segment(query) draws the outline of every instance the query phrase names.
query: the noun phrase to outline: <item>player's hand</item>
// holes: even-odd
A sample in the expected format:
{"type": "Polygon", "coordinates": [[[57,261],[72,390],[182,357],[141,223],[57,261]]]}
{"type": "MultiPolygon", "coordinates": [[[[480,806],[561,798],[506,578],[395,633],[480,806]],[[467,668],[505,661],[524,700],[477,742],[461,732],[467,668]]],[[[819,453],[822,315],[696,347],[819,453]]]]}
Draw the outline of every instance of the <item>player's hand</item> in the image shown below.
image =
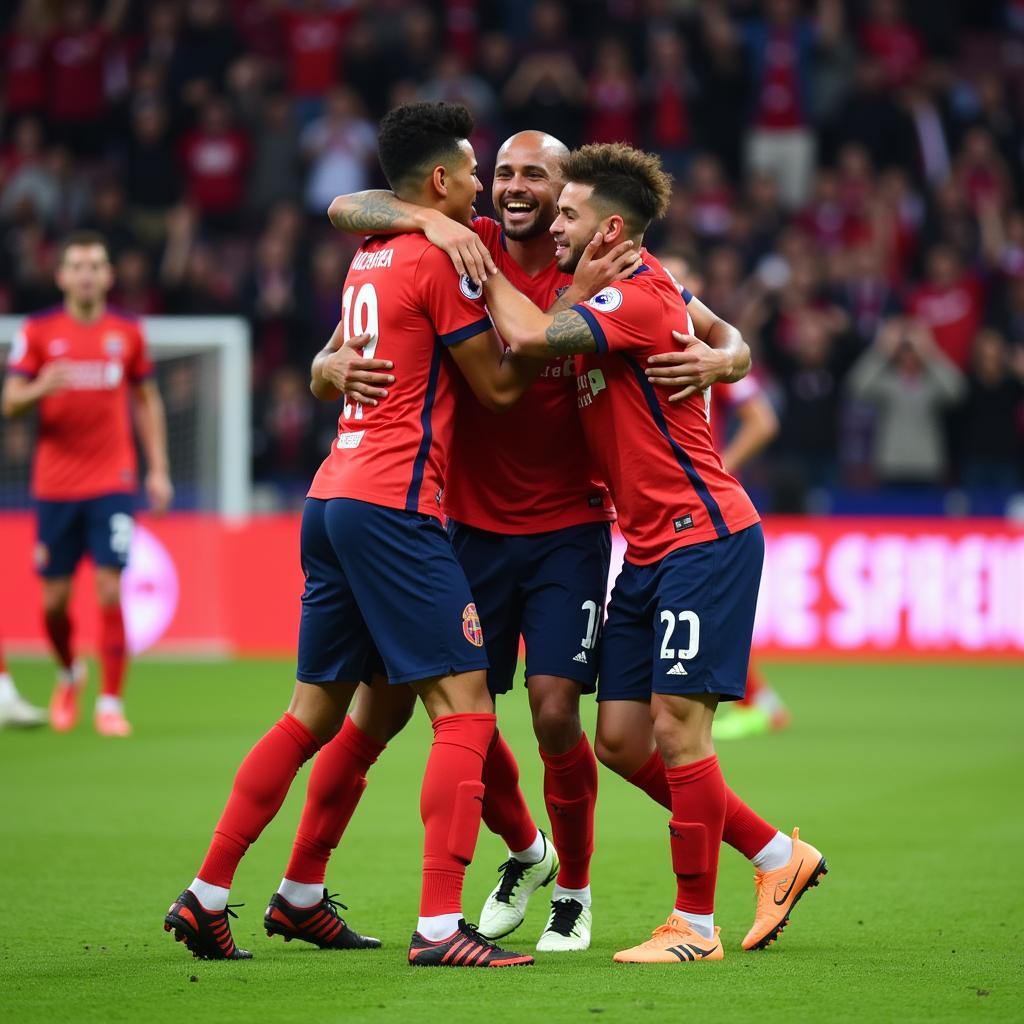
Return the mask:
{"type": "Polygon", "coordinates": [[[373,336],[369,334],[358,335],[341,344],[341,334],[337,331],[329,343],[332,353],[324,359],[320,371],[323,378],[341,393],[357,404],[376,406],[379,400],[388,396],[386,386],[394,382],[394,376],[386,371],[393,369],[391,360],[367,359],[361,356],[363,348],[373,340],[373,336]]]}
{"type": "Polygon", "coordinates": [[[71,373],[69,365],[63,360],[58,360],[44,364],[35,380],[40,398],[48,396],[65,389],[71,385],[71,373]]]}
{"type": "Polygon", "coordinates": [[[603,243],[603,235],[598,232],[585,248],[575,272],[573,280],[573,291],[579,293],[581,302],[591,298],[613,282],[624,279],[634,272],[642,259],[632,240],[628,240],[619,244],[603,256],[598,257],[597,253],[603,243]]]}
{"type": "Polygon", "coordinates": [[[647,377],[655,385],[668,388],[683,388],[669,397],[669,401],[673,403],[682,401],[728,376],[729,370],[727,354],[711,347],[693,335],[673,331],[673,338],[684,348],[676,351],[655,354],[648,358],[648,366],[645,371],[647,377]]]}
{"type": "Polygon", "coordinates": [[[151,509],[156,515],[160,515],[167,511],[173,499],[174,490],[168,474],[164,471],[153,470],[147,473],[144,484],[147,497],[151,509]]]}
{"type": "Polygon", "coordinates": [[[425,226],[424,233],[428,241],[445,252],[452,261],[456,271],[461,275],[467,275],[477,284],[483,283],[490,276],[497,273],[497,268],[487,248],[475,231],[442,215],[430,219],[425,226]]]}

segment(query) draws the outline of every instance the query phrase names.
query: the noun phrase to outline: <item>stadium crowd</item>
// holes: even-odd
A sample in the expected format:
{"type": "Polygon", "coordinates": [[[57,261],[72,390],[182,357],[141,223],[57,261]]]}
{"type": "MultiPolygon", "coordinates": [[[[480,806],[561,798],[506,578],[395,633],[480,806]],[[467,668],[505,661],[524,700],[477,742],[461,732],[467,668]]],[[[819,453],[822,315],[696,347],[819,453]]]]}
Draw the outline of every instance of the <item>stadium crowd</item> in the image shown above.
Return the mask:
{"type": "MultiPolygon", "coordinates": [[[[677,180],[670,212],[647,239],[653,251],[685,261],[690,289],[744,332],[781,423],[777,440],[750,470],[748,482],[767,510],[798,512],[885,493],[913,504],[959,488],[982,511],[1024,484],[1024,3],[909,0],[724,2],[689,0],[443,0],[431,4],[386,0],[22,0],[0,13],[2,143],[0,147],[0,313],[26,313],[56,302],[52,278],[58,240],[74,227],[96,228],[109,239],[118,275],[113,304],[140,314],[242,314],[253,326],[255,477],[286,502],[302,495],[334,431],[336,411],[309,400],[308,364],[338,321],[340,288],[354,243],[330,230],[324,211],[334,195],[383,185],[375,154],[375,123],[391,106],[414,99],[463,101],[475,114],[486,214],[489,161],[505,135],[525,127],[547,130],[570,144],[623,140],[658,152],[677,180]]],[[[171,423],[194,392],[184,371],[165,385],[171,423]]],[[[29,457],[23,427],[5,427],[4,461],[29,457]]]]}

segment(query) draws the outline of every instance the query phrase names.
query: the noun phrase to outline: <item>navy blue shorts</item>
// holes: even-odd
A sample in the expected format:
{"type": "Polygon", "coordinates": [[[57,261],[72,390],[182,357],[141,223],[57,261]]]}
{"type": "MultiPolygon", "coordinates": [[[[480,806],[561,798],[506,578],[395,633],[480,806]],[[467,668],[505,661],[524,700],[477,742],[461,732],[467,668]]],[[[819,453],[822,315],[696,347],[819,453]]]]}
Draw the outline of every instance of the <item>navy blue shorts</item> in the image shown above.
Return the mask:
{"type": "Polygon", "coordinates": [[[759,523],[728,537],[674,550],[658,563],[640,566],[625,562],[613,588],[602,643],[598,700],[649,700],[652,693],[679,695],[706,693],[717,694],[723,700],[737,700],[744,696],[756,607],[764,553],[764,537],[759,523]]]}
{"type": "Polygon", "coordinates": [[[494,695],[511,691],[518,662],[520,635],[526,646],[526,675],[552,675],[577,681],[585,693],[594,693],[598,662],[598,645],[606,593],[611,549],[610,528],[607,523],[590,523],[542,533],[523,535],[503,535],[474,528],[450,520],[448,528],[455,554],[464,569],[479,610],[491,666],[487,686],[494,695]]]}
{"type": "Polygon", "coordinates": [[[297,678],[307,683],[368,681],[372,672],[384,672],[392,684],[406,683],[488,667],[481,627],[471,592],[444,530],[434,517],[345,498],[323,499],[306,498],[301,527],[301,563],[305,578],[299,633],[297,678]]]}
{"type": "Polygon", "coordinates": [[[72,575],[84,555],[88,553],[96,566],[123,570],[127,565],[134,522],[135,497],[131,494],[115,493],[88,499],[68,501],[37,501],[37,544],[35,560],[38,573],[45,578],[60,578],[72,575]]]}

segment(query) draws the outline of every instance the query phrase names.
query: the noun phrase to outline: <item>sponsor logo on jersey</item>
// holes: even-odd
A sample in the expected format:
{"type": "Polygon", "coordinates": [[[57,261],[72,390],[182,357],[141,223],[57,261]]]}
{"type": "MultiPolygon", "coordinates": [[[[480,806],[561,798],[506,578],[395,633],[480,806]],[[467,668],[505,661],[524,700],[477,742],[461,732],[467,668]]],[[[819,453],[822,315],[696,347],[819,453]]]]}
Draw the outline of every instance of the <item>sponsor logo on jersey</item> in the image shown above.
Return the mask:
{"type": "Polygon", "coordinates": [[[693,519],[691,514],[685,514],[685,515],[677,517],[672,520],[674,529],[678,533],[693,527],[693,519]]]}
{"type": "Polygon", "coordinates": [[[577,400],[578,408],[582,409],[592,404],[597,395],[607,388],[606,380],[601,369],[593,369],[577,376],[577,400]]]}
{"type": "Polygon", "coordinates": [[[359,431],[340,433],[337,442],[337,448],[342,450],[357,448],[361,442],[366,430],[359,431]]]}
{"type": "Polygon", "coordinates": [[[50,340],[47,346],[47,351],[50,356],[56,357],[66,353],[69,349],[69,341],[60,338],[50,340]]]}
{"type": "Polygon", "coordinates": [[[483,633],[479,617],[475,603],[470,602],[465,608],[462,614],[463,626],[463,631],[466,638],[470,643],[477,647],[483,647],[483,633]]]}
{"type": "Polygon", "coordinates": [[[481,298],[483,291],[481,283],[476,283],[467,275],[464,274],[460,276],[459,284],[461,292],[468,298],[472,300],[477,300],[481,298]]]}
{"type": "Polygon", "coordinates": [[[595,309],[606,312],[610,312],[616,310],[622,304],[623,298],[621,291],[613,287],[607,287],[586,301],[587,305],[595,309]]]}

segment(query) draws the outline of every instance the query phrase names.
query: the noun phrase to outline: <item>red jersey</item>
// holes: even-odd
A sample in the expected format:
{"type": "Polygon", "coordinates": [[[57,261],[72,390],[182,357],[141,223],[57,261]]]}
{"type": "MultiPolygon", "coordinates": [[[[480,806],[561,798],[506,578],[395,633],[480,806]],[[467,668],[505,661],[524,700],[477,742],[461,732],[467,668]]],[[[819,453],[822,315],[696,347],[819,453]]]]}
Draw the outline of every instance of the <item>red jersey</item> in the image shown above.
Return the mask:
{"type": "MultiPolygon", "coordinates": [[[[604,487],[595,481],[582,429],[574,407],[575,365],[572,356],[552,360],[522,398],[509,411],[499,414],[486,410],[471,393],[460,397],[457,410],[459,444],[453,449],[447,470],[444,509],[447,516],[474,528],[505,534],[539,533],[587,523],[615,519],[604,487]]],[[[573,279],[558,270],[554,260],[531,278],[507,252],[501,227],[489,218],[476,218],[474,226],[501,270],[513,285],[544,310],[573,279]]]]}
{"type": "Polygon", "coordinates": [[[962,279],[948,288],[926,283],[913,291],[906,302],[908,312],[926,323],[931,329],[937,346],[962,370],[968,369],[974,338],[982,323],[984,298],[980,281],[966,274],[962,279]]]}
{"type": "Polygon", "coordinates": [[[706,395],[698,393],[681,403],[668,403],[669,390],[653,387],[644,374],[647,356],[675,346],[672,330],[693,331],[686,304],[675,282],[641,249],[645,261],[633,276],[572,307],[589,323],[599,347],[596,353],[577,356],[578,404],[586,437],[618,511],[619,526],[627,543],[626,561],[640,565],[658,562],[674,549],[722,538],[759,522],[759,517],[743,487],[724,470],[712,440],[706,395]]]}
{"type": "Polygon", "coordinates": [[[416,233],[367,239],[354,256],[344,285],[342,314],[345,339],[364,332],[376,335],[377,342],[364,348],[366,358],[385,358],[393,361],[395,381],[386,400],[374,407],[346,404],[339,419],[338,436],[314,479],[308,496],[324,499],[346,496],[386,507],[440,516],[440,498],[453,435],[455,396],[453,375],[457,372],[446,349],[492,328],[481,289],[456,273],[447,255],[416,233]]]}
{"type": "Polygon", "coordinates": [[[131,493],[137,489],[137,469],[128,398],[128,385],[138,384],[153,373],[138,320],[108,310],[93,322],[81,322],[60,307],[27,318],[12,347],[8,371],[34,378],[47,363],[61,360],[70,370],[71,386],[41,399],[39,406],[38,434],[32,476],[32,495],[41,500],[72,501],[113,493],[131,493]]]}
{"type": "Polygon", "coordinates": [[[282,11],[282,27],[287,59],[290,94],[297,96],[321,96],[339,80],[343,39],[346,27],[355,18],[356,12],[352,9],[345,11],[282,11]]]}
{"type": "Polygon", "coordinates": [[[48,76],[49,94],[49,113],[54,119],[62,121],[92,121],[102,117],[107,105],[104,77],[104,63],[107,34],[100,28],[93,27],[74,32],[60,32],[51,39],[49,52],[50,64],[48,76]]]}

